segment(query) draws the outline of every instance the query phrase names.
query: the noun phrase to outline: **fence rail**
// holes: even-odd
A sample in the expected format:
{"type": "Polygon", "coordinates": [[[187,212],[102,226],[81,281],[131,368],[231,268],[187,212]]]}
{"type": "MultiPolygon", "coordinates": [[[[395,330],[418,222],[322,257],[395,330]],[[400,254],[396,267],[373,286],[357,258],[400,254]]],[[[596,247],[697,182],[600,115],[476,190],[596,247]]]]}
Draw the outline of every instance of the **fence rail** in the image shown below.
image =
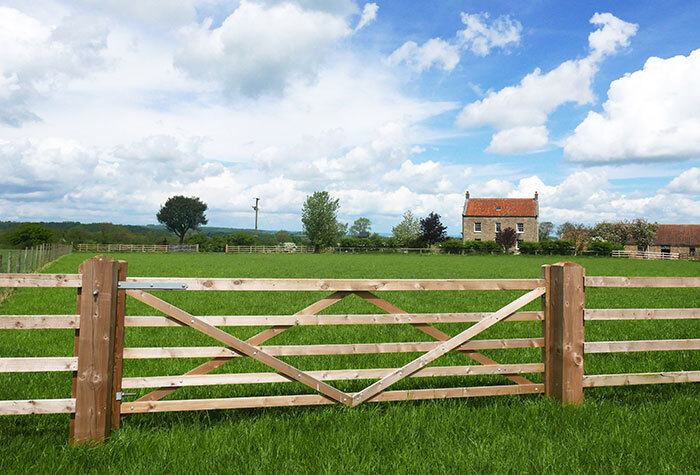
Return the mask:
{"type": "Polygon", "coordinates": [[[86,244],[78,244],[76,249],[80,252],[155,252],[199,252],[199,244],[192,245],[184,244],[181,245],[167,244],[160,245],[156,244],[121,244],[117,243],[109,244],[96,244],[90,243],[86,244]]]}
{"type": "Polygon", "coordinates": [[[680,259],[680,253],[674,252],[656,252],[644,251],[622,250],[612,250],[612,257],[634,258],[637,259],[650,259],[661,260],[680,259]]]}
{"type": "Polygon", "coordinates": [[[0,315],[0,329],[75,329],[77,348],[73,357],[0,357],[0,372],[73,371],[73,397],[60,399],[0,401],[0,415],[72,413],[71,442],[103,441],[126,413],[335,404],[356,405],[366,402],[545,393],[566,403],[581,404],[584,389],[603,386],[700,382],[700,371],[611,374],[583,374],[585,354],[657,351],[700,350],[700,339],[585,342],[583,329],[587,320],[699,319],[700,309],[585,309],[585,287],[700,287],[700,277],[586,277],[583,268],[571,262],[542,266],[542,279],[219,279],[128,277],[126,263],[99,256],[82,263],[79,274],[0,274],[0,287],[71,287],[79,289],[77,315],[0,315]],[[194,316],[146,291],[166,289],[182,291],[325,291],[325,297],[292,315],[238,315],[194,316]],[[518,290],[527,292],[496,312],[407,313],[379,296],[384,291],[466,291],[518,290]],[[264,344],[271,338],[297,325],[410,325],[431,337],[432,341],[279,345],[264,344]],[[303,371],[278,358],[288,356],[381,354],[386,353],[422,353],[419,357],[399,368],[362,368],[303,371]],[[209,399],[161,400],[181,387],[241,384],[269,384],[297,381],[318,394],[284,395],[209,399]],[[124,332],[132,327],[174,327],[188,327],[216,339],[221,346],[185,346],[124,347],[124,332]],[[210,360],[181,375],[122,376],[123,359],[206,358],[210,360]],[[387,390],[403,378],[457,377],[475,375],[501,375],[512,384],[431,389],[387,390]],[[540,321],[543,337],[491,339],[475,339],[481,332],[497,324],[512,321],[540,321]],[[502,364],[482,354],[483,349],[542,348],[542,361],[502,364]],[[363,299],[386,313],[370,314],[318,314],[351,294],[363,299]],[[269,367],[273,372],[215,374],[211,372],[233,358],[251,358],[269,367]],[[428,366],[449,351],[459,351],[477,363],[461,366],[428,366]],[[125,308],[127,295],[166,315],[126,316],[125,308]],[[344,393],[325,381],[368,380],[379,379],[357,393],[344,393]],[[220,328],[260,326],[268,328],[243,341],[220,328]],[[467,329],[452,337],[431,325],[449,322],[474,322],[467,329]],[[136,401],[123,402],[122,389],[156,388],[136,401]],[[521,311],[525,303],[542,300],[541,311],[521,311]],[[530,381],[531,375],[544,374],[542,382],[530,381]]]}
{"type": "Polygon", "coordinates": [[[314,247],[310,246],[285,245],[282,244],[274,246],[266,246],[262,245],[258,246],[243,246],[225,245],[225,253],[289,253],[293,254],[302,253],[314,253],[314,247]]]}

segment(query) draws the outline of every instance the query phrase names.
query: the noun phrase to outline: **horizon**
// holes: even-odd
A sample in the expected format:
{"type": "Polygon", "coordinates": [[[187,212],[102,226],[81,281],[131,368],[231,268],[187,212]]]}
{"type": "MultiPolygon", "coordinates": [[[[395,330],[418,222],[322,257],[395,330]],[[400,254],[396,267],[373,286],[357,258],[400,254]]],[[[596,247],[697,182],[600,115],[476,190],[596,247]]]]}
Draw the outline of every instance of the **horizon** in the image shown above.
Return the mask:
{"type": "Polygon", "coordinates": [[[360,216],[372,220],[372,231],[387,236],[407,209],[419,218],[437,212],[451,236],[460,236],[463,196],[528,198],[539,192],[540,221],[584,223],[641,218],[665,224],[700,224],[700,29],[700,10],[691,2],[598,2],[593,5],[550,0],[537,3],[444,0],[427,5],[418,1],[213,0],[114,2],[0,0],[0,221],[106,222],[148,226],[165,200],[172,195],[197,196],[208,204],[209,226],[252,230],[254,198],[260,197],[259,227],[301,233],[301,204],[313,191],[327,191],[340,201],[339,220],[350,224],[360,216]]]}

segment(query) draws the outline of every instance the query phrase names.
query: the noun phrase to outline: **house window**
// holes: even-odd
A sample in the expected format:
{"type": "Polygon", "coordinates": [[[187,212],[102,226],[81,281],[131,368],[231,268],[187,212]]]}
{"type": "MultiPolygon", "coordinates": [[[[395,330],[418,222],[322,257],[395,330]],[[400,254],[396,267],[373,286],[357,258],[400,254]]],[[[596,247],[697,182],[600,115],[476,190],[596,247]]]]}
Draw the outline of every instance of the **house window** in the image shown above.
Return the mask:
{"type": "Polygon", "coordinates": [[[517,232],[520,233],[524,233],[524,223],[517,223],[517,232]]]}
{"type": "Polygon", "coordinates": [[[497,206],[496,209],[496,211],[501,211],[502,207],[501,206],[497,206]]]}
{"type": "Polygon", "coordinates": [[[669,246],[661,246],[660,251],[664,254],[670,254],[671,250],[671,247],[669,246]]]}
{"type": "Polygon", "coordinates": [[[502,223],[499,222],[495,223],[495,231],[498,232],[496,233],[501,232],[501,224],[502,223]]]}
{"type": "Polygon", "coordinates": [[[479,222],[475,222],[474,225],[474,232],[479,232],[479,234],[482,230],[481,227],[481,223],[479,222]]]}
{"type": "Polygon", "coordinates": [[[481,239],[480,238],[476,238],[475,241],[481,241],[481,239]]]}
{"type": "Polygon", "coordinates": [[[689,255],[691,256],[695,256],[696,252],[696,248],[692,247],[690,248],[689,249],[689,255]]]}

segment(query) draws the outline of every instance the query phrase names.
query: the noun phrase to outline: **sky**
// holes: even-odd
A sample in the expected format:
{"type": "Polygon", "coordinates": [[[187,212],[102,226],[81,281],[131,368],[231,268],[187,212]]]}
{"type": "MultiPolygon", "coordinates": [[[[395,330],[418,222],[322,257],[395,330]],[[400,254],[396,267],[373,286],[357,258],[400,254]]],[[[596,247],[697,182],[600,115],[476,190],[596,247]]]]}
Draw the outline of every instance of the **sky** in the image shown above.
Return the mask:
{"type": "Polygon", "coordinates": [[[308,195],[324,190],[340,200],[339,220],[350,223],[359,217],[369,217],[374,232],[389,233],[407,209],[420,218],[436,211],[452,236],[461,234],[461,213],[466,190],[473,197],[530,197],[539,192],[540,221],[586,223],[642,217],[660,223],[700,223],[700,9],[693,1],[462,1],[246,0],[0,0],[0,220],[101,222],[151,224],[160,206],[172,195],[197,196],[208,204],[209,225],[253,228],[255,197],[260,198],[260,229],[301,230],[301,206],[308,195]]]}

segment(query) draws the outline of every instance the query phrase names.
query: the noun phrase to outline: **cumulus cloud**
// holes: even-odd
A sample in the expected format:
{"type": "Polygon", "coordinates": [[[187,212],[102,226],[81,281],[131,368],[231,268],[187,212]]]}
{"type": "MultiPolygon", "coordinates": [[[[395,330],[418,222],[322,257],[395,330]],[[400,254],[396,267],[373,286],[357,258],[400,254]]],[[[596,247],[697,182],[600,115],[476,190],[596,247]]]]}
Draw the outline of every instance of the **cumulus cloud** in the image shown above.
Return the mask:
{"type": "Polygon", "coordinates": [[[548,129],[544,126],[540,126],[532,127],[523,126],[506,129],[498,132],[492,136],[491,142],[486,151],[492,153],[506,155],[519,153],[523,151],[533,151],[545,146],[548,142],[548,129]]]}
{"type": "Polygon", "coordinates": [[[700,168],[696,167],[693,167],[683,172],[677,177],[672,180],[665,189],[669,192],[700,196],[700,168]]]}
{"type": "Polygon", "coordinates": [[[219,81],[228,94],[240,92],[254,97],[271,92],[280,92],[294,79],[313,79],[326,56],[328,47],[352,33],[345,17],[317,10],[306,10],[294,3],[285,3],[266,6],[243,0],[236,10],[224,20],[220,27],[212,28],[211,18],[193,27],[182,28],[184,47],[175,55],[174,65],[196,79],[219,81]]]}
{"type": "Polygon", "coordinates": [[[469,14],[462,12],[461,17],[462,22],[466,25],[466,28],[457,32],[457,40],[462,48],[467,49],[480,56],[485,56],[489,54],[493,48],[505,48],[511,45],[516,47],[519,43],[522,26],[519,21],[510,18],[510,16],[501,16],[497,18],[489,25],[487,22],[489,17],[489,13],[473,14],[469,14]]]}
{"type": "Polygon", "coordinates": [[[443,40],[439,38],[433,38],[419,46],[416,42],[410,41],[406,42],[392,53],[388,58],[388,63],[394,65],[405,63],[412,69],[419,72],[429,69],[435,65],[446,71],[452,71],[459,62],[460,58],[459,53],[459,48],[455,45],[443,40]]]}
{"type": "Polygon", "coordinates": [[[446,169],[441,163],[430,160],[422,163],[415,163],[410,160],[405,160],[398,169],[393,169],[389,171],[382,177],[382,181],[391,187],[398,188],[406,186],[412,190],[423,193],[447,193],[457,191],[446,169]]]}
{"type": "Polygon", "coordinates": [[[462,11],[461,18],[466,28],[457,32],[454,39],[446,40],[439,38],[433,38],[420,45],[413,41],[407,41],[387,58],[389,64],[396,65],[403,63],[415,71],[420,72],[430,69],[434,66],[448,72],[453,70],[460,61],[460,51],[469,50],[480,56],[486,56],[494,48],[505,48],[519,44],[522,27],[518,21],[512,19],[508,16],[500,16],[489,25],[487,21],[489,17],[489,13],[473,14],[467,14],[462,11]]]}
{"type": "Polygon", "coordinates": [[[376,18],[379,7],[376,3],[365,3],[362,14],[360,19],[354,31],[358,31],[366,26],[375,20],[376,18]]]}
{"type": "Polygon", "coordinates": [[[31,104],[33,99],[54,89],[66,79],[79,76],[91,68],[100,63],[100,54],[105,46],[107,32],[96,25],[78,25],[75,18],[69,17],[57,26],[46,25],[32,17],[12,8],[0,7],[0,99],[0,123],[17,128],[26,122],[40,120],[39,116],[32,111],[31,104]]]}
{"type": "Polygon", "coordinates": [[[523,136],[522,132],[515,131],[504,134],[506,130],[522,127],[534,128],[544,126],[549,115],[559,106],[568,102],[580,104],[592,103],[594,99],[591,84],[602,59],[629,44],[629,38],[636,33],[637,26],[623,21],[608,13],[602,14],[597,13],[591,19],[591,23],[599,27],[589,37],[590,55],[578,60],[568,60],[549,72],[543,74],[539,67],[524,77],[518,85],[505,87],[499,91],[490,92],[485,98],[469,104],[458,114],[456,125],[463,128],[472,128],[489,126],[497,130],[501,137],[494,136],[489,150],[497,154],[502,149],[509,154],[533,151],[543,146],[542,139],[547,137],[541,131],[529,141],[523,140],[520,147],[512,146],[501,148],[502,137],[512,134],[519,137],[523,136]]]}
{"type": "Polygon", "coordinates": [[[572,136],[566,139],[564,149],[565,156],[572,161],[595,162],[607,162],[665,160],[680,160],[700,156],[700,91],[696,85],[700,82],[700,48],[685,56],[678,56],[667,59],[652,57],[647,60],[642,70],[636,71],[612,82],[608,91],[608,98],[601,113],[591,111],[576,128],[572,136]]]}

